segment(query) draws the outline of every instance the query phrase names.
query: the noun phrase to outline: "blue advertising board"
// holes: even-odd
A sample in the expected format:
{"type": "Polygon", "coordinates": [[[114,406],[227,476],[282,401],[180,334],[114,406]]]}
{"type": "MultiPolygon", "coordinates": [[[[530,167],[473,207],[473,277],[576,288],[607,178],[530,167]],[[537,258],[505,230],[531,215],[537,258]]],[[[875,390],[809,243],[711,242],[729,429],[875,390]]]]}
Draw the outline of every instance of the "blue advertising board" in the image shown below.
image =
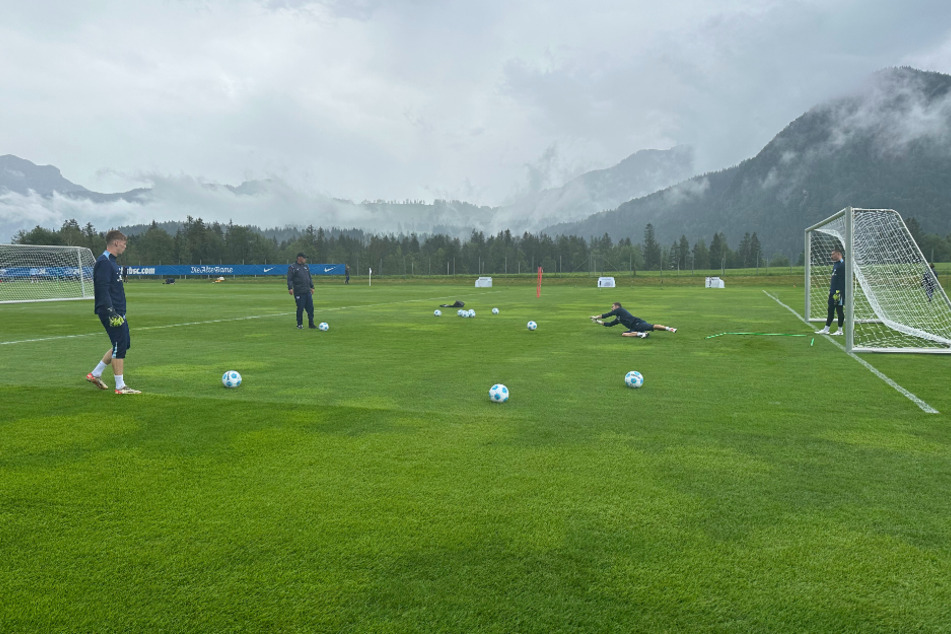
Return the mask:
{"type": "Polygon", "coordinates": [[[63,267],[50,266],[46,267],[18,267],[0,268],[0,280],[7,279],[33,279],[56,280],[76,280],[81,279],[84,275],[89,279],[92,275],[93,267],[63,267]]]}
{"type": "MultiPolygon", "coordinates": [[[[288,264],[246,265],[225,265],[167,265],[145,266],[124,266],[124,275],[129,276],[156,276],[169,277],[194,275],[199,276],[287,276],[288,264]]],[[[23,279],[27,278],[42,279],[79,279],[83,273],[90,278],[92,274],[92,267],[83,267],[82,270],[76,267],[10,267],[0,269],[0,279],[23,279]]],[[[346,271],[346,264],[308,264],[312,275],[344,275],[346,271]]]]}
{"type": "MultiPolygon", "coordinates": [[[[166,265],[144,266],[124,266],[126,276],[158,276],[167,277],[196,275],[201,276],[287,276],[288,264],[273,264],[251,265],[226,264],[210,265],[201,264],[199,265],[166,265]]],[[[312,275],[345,275],[346,264],[308,264],[312,275]]]]}

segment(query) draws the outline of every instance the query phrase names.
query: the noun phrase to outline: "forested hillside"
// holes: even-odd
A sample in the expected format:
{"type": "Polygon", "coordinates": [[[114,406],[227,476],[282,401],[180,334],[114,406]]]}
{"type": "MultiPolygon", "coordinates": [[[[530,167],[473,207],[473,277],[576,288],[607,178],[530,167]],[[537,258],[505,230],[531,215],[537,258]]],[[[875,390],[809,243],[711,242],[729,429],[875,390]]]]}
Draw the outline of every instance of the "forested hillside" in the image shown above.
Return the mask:
{"type": "Polygon", "coordinates": [[[556,225],[546,230],[551,233],[590,236],[608,234],[615,240],[638,236],[648,222],[652,224],[661,242],[673,240],[683,233],[691,242],[721,232],[734,243],[747,233],[756,232],[766,253],[794,257],[802,248],[803,229],[846,206],[895,209],[906,218],[915,218],[923,230],[944,236],[951,230],[951,76],[899,67],[877,73],[861,92],[818,106],[792,122],[756,156],[729,169],[703,175],[579,222],[556,225]]]}

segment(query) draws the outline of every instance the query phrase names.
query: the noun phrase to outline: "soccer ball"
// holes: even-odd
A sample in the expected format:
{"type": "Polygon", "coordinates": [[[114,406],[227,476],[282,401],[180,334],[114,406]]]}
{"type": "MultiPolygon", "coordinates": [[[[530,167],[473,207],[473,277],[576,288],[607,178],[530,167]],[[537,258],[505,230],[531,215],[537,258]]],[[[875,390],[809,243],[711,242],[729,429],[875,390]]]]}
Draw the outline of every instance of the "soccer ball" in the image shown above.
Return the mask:
{"type": "Polygon", "coordinates": [[[440,317],[442,313],[441,312],[440,310],[436,309],[434,312],[434,316],[436,317],[440,317]]]}
{"type": "Polygon", "coordinates": [[[329,324],[326,322],[321,322],[318,326],[319,330],[324,331],[328,331],[329,329],[329,324]]]}
{"type": "Polygon", "coordinates": [[[469,308],[467,317],[474,318],[476,315],[476,311],[475,313],[474,309],[470,309],[469,308]]]}
{"type": "Polygon", "coordinates": [[[457,311],[457,315],[461,317],[466,317],[468,316],[468,312],[466,310],[460,309],[457,311]]]}
{"type": "Polygon", "coordinates": [[[493,315],[498,315],[500,311],[499,312],[499,308],[495,307],[493,307],[491,311],[493,315]]]}
{"type": "Polygon", "coordinates": [[[631,388],[638,388],[642,387],[644,383],[644,379],[643,375],[639,372],[635,371],[630,371],[624,376],[624,381],[627,386],[631,388]]]}
{"type": "Polygon", "coordinates": [[[509,397],[509,392],[507,387],[502,384],[495,384],[490,388],[489,393],[490,402],[499,403],[503,403],[507,401],[509,397]]]}
{"type": "Polygon", "coordinates": [[[241,385],[242,381],[241,375],[236,371],[226,371],[222,377],[222,381],[223,385],[227,388],[235,388],[241,385]]]}
{"type": "Polygon", "coordinates": [[[534,321],[528,321],[527,326],[528,330],[533,331],[537,329],[537,323],[534,321]]]}

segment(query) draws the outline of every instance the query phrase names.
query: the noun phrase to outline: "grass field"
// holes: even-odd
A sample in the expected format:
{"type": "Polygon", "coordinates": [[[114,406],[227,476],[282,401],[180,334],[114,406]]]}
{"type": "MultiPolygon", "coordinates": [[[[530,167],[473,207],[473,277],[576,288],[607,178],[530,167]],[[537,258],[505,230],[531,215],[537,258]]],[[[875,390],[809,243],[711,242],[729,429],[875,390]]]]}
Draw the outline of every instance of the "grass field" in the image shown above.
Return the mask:
{"type": "Polygon", "coordinates": [[[0,306],[0,632],[951,632],[951,356],[863,355],[876,369],[940,413],[931,415],[825,338],[816,336],[776,299],[801,312],[802,288],[776,277],[705,290],[702,281],[596,289],[592,278],[547,284],[536,299],[534,279],[505,279],[489,290],[436,282],[374,280],[373,286],[321,282],[316,296],[317,318],[330,324],[330,332],[298,331],[283,282],[132,282],[127,285],[133,343],[126,362],[126,381],[144,394],[118,397],[83,380],[109,345],[88,301],[0,306]],[[640,340],[591,324],[587,316],[606,311],[616,298],[640,317],[679,328],[640,340]],[[457,298],[478,312],[474,320],[432,310],[457,298]],[[509,403],[490,404],[487,389],[500,381],[512,391],[509,403]],[[242,372],[243,386],[227,391],[219,378],[229,368],[242,372]],[[633,391],[622,384],[628,369],[643,372],[646,386],[633,391]],[[723,332],[800,333],[808,337],[717,336],[723,332]]]}

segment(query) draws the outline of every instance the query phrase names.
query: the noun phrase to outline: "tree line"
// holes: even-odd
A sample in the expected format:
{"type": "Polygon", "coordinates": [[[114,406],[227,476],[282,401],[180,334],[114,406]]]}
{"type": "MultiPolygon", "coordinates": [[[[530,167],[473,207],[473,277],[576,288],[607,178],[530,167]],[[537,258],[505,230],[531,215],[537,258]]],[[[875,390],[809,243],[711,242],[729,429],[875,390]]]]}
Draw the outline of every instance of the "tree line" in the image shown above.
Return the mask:
{"type": "MultiPolygon", "coordinates": [[[[154,221],[141,231],[129,232],[128,247],[121,260],[128,265],[209,264],[264,264],[293,262],[298,252],[306,253],[311,263],[346,263],[354,275],[366,274],[370,267],[376,275],[505,274],[535,272],[539,266],[549,273],[596,272],[627,272],[669,270],[706,270],[790,266],[787,256],[764,257],[756,232],[746,233],[735,248],[730,247],[723,233],[714,233],[709,244],[702,238],[690,243],[684,234],[669,245],[659,243],[652,224],[646,224],[641,243],[634,243],[628,238],[615,241],[607,234],[587,239],[577,236],[523,233],[515,236],[508,229],[491,236],[475,230],[465,239],[442,234],[374,234],[355,229],[309,227],[266,231],[253,226],[204,222],[190,216],[171,233],[154,221]]],[[[83,228],[72,218],[55,231],[37,226],[31,231],[20,231],[14,238],[14,243],[85,246],[98,255],[104,247],[104,232],[97,231],[89,222],[83,228]]],[[[942,262],[951,259],[951,238],[928,234],[916,237],[928,257],[942,262]]],[[[914,234],[917,223],[909,222],[914,234]]]]}

